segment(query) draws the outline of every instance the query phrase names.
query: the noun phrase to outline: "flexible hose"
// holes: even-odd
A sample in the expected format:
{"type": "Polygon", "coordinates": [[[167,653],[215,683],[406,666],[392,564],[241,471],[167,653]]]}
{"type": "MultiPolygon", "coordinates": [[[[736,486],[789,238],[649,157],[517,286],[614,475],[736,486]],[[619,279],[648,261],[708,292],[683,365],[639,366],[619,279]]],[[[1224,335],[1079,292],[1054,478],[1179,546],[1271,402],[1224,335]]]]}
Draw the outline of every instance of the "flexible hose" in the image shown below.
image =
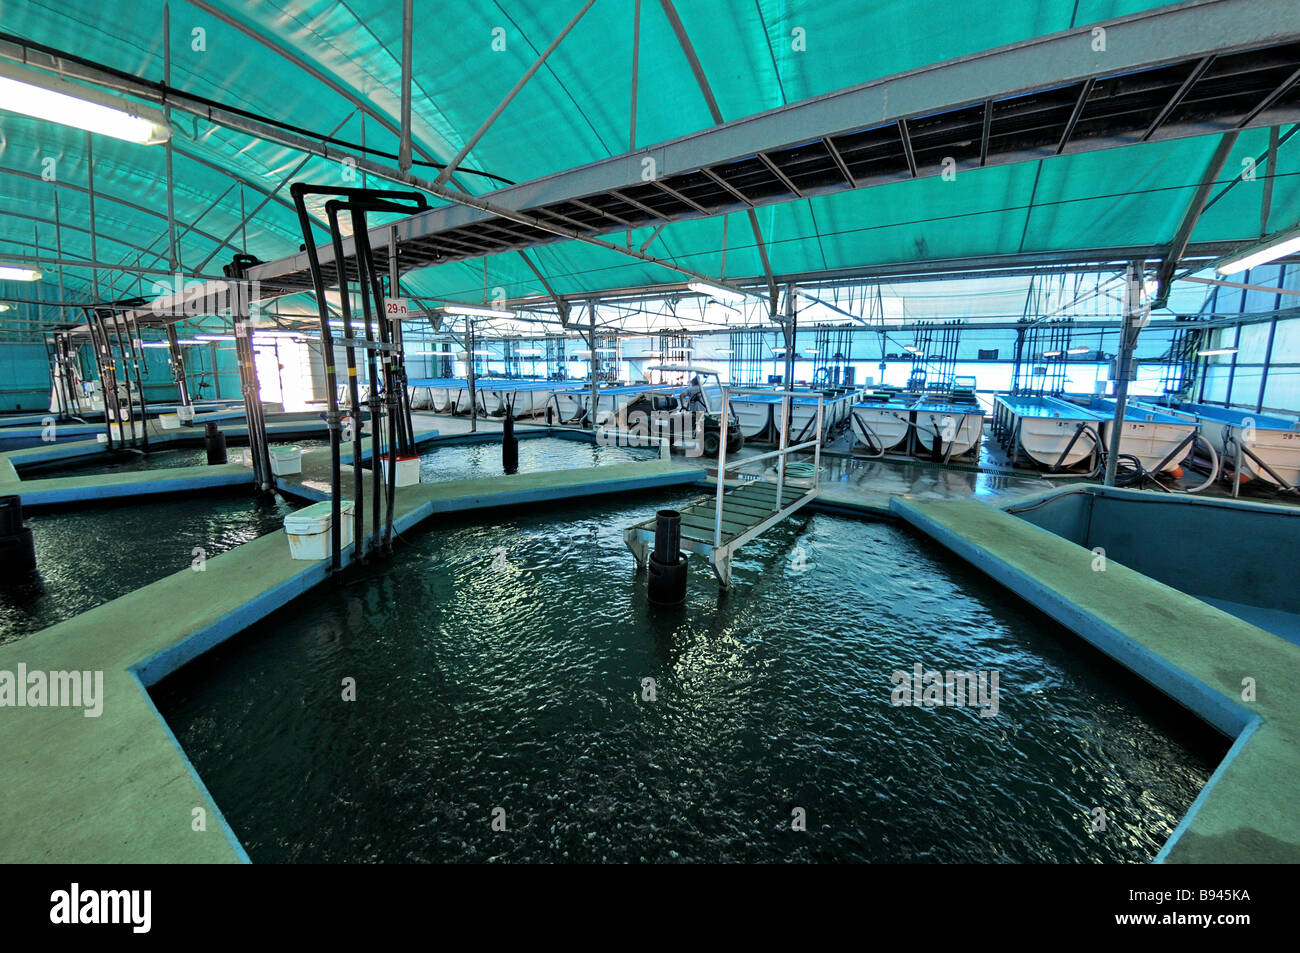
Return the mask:
{"type": "Polygon", "coordinates": [[[876,459],[884,456],[885,451],[883,442],[869,425],[860,417],[855,413],[852,418],[866,433],[875,446],[879,448],[877,452],[867,454],[867,459],[876,459]]]}

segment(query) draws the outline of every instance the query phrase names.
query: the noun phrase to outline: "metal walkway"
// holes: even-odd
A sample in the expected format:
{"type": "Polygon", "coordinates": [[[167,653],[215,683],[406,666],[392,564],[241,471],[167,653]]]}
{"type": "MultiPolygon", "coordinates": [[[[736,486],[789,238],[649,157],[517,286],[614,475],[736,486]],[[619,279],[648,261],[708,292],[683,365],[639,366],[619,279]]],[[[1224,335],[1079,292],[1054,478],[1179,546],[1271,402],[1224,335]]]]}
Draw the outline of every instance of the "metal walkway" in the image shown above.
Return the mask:
{"type": "MultiPolygon", "coordinates": [[[[745,483],[726,492],[722,498],[721,535],[717,538],[718,499],[704,499],[681,510],[681,544],[683,549],[708,557],[723,588],[730,586],[731,555],[744,544],[800,509],[817,495],[817,487],[785,486],[782,493],[781,506],[777,506],[777,486],[771,483],[755,481],[745,483]]],[[[652,519],[624,530],[624,537],[640,568],[645,565],[654,541],[656,520],[652,519]]]]}
{"type": "MultiPolygon", "coordinates": [[[[800,509],[818,495],[821,445],[824,437],[824,410],[822,394],[816,395],[816,411],[804,428],[815,424],[812,439],[790,446],[792,400],[810,396],[795,391],[760,391],[781,397],[778,450],[756,456],[727,461],[727,435],[732,395],[761,392],[723,387],[719,418],[720,422],[716,493],[712,499],[701,500],[680,511],[681,548],[707,556],[723,589],[730,587],[732,554],[740,547],[800,509]],[[726,472],[770,459],[776,459],[777,480],[775,484],[759,479],[729,488],[725,486],[726,472]],[[793,479],[788,472],[788,458],[795,453],[811,451],[813,455],[812,472],[808,480],[793,479]]],[[[646,566],[655,536],[656,518],[626,529],[623,536],[640,569],[646,566]]]]}

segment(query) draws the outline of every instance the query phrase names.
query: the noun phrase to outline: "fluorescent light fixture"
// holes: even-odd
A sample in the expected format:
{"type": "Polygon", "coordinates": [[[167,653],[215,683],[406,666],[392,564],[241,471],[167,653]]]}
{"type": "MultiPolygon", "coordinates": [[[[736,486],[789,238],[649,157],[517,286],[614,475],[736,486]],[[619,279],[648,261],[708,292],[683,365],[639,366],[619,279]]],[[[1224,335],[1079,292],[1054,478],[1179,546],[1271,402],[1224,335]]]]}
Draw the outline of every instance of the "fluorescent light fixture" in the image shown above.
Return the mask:
{"type": "Polygon", "coordinates": [[[165,143],[170,137],[171,131],[161,111],[93,88],[76,84],[57,76],[29,70],[8,62],[0,62],[0,108],[42,120],[69,126],[139,144],[150,145],[165,143]]]}
{"type": "Polygon", "coordinates": [[[29,282],[40,280],[44,274],[38,269],[19,265],[0,264],[0,280],[8,280],[29,282]]]}
{"type": "Polygon", "coordinates": [[[11,306],[7,304],[0,304],[0,313],[6,312],[12,310],[11,306]]]}
{"type": "Polygon", "coordinates": [[[1289,255],[1300,250],[1300,229],[1292,229],[1249,249],[1244,253],[1217,266],[1216,271],[1219,275],[1226,276],[1250,269],[1289,255]]]}
{"type": "Polygon", "coordinates": [[[816,355],[820,353],[820,348],[807,348],[803,353],[805,354],[816,355]]]}
{"type": "MultiPolygon", "coordinates": [[[[192,339],[178,339],[177,344],[184,346],[190,346],[203,345],[210,342],[192,339]]],[[[162,346],[166,346],[164,342],[159,342],[162,346]]]]}
{"type": "Polygon", "coordinates": [[[510,319],[516,316],[513,311],[491,308],[486,306],[452,303],[446,303],[441,307],[444,313],[453,315],[476,316],[510,319]]]}
{"type": "Polygon", "coordinates": [[[492,352],[490,350],[476,349],[471,352],[474,356],[492,356],[492,352]]]}
{"type": "Polygon", "coordinates": [[[1296,227],[1252,245],[1239,255],[1213,268],[1220,274],[1234,274],[1275,261],[1300,250],[1300,226],[1296,227]]]}
{"type": "Polygon", "coordinates": [[[720,284],[699,280],[695,280],[688,283],[687,288],[694,292],[724,301],[742,301],[747,297],[744,292],[720,284]]]}
{"type": "Polygon", "coordinates": [[[783,347],[775,347],[771,348],[773,354],[784,354],[787,349],[783,347]]]}
{"type": "Polygon", "coordinates": [[[199,341],[232,341],[236,339],[234,335],[218,334],[199,334],[195,336],[194,340],[199,341]]]}
{"type": "Polygon", "coordinates": [[[910,353],[918,355],[921,354],[921,350],[917,347],[908,345],[904,345],[902,349],[910,353]]]}
{"type": "Polygon", "coordinates": [[[1091,348],[1084,346],[1076,346],[1068,349],[1067,354],[1081,354],[1089,352],[1091,348]]]}
{"type": "Polygon", "coordinates": [[[169,344],[165,341],[136,341],[135,343],[138,348],[169,348],[169,344]]]}
{"type": "Polygon", "coordinates": [[[1217,348],[1213,349],[1198,350],[1198,356],[1203,357],[1227,355],[1238,353],[1238,348],[1217,348]]]}
{"type": "Polygon", "coordinates": [[[715,353],[719,355],[734,355],[734,349],[726,348],[728,349],[718,349],[715,353]]]}
{"type": "Polygon", "coordinates": [[[517,350],[517,354],[521,356],[541,356],[545,352],[540,348],[523,348],[517,350]]]}
{"type": "Polygon", "coordinates": [[[1063,352],[1059,350],[1044,352],[1042,356],[1045,358],[1052,358],[1061,357],[1063,354],[1063,352]]]}
{"type": "Polygon", "coordinates": [[[455,352],[448,350],[416,350],[406,352],[407,354],[415,356],[452,356],[455,352]]]}

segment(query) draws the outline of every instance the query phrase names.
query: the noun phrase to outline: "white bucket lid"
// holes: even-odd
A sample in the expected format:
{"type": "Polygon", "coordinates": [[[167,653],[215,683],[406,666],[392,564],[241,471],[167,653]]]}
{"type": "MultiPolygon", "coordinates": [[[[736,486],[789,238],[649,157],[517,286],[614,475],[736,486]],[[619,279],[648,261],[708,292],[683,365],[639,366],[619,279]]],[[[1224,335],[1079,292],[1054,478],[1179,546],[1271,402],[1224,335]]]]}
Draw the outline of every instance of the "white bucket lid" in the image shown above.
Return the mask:
{"type": "MultiPolygon", "coordinates": [[[[284,526],[286,532],[296,535],[312,535],[327,531],[331,528],[332,501],[326,500],[308,506],[285,517],[284,526]]],[[[349,518],[353,509],[353,501],[344,499],[341,503],[341,517],[349,518]]]]}

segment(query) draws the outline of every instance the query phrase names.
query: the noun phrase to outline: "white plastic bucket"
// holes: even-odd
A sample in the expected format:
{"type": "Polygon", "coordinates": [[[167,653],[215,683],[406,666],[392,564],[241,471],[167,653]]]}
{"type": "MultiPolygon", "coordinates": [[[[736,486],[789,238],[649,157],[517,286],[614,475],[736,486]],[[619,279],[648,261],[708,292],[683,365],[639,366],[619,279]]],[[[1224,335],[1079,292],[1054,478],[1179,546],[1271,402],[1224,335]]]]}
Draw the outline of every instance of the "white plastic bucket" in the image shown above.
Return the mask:
{"type": "MultiPolygon", "coordinates": [[[[420,458],[414,455],[396,457],[395,487],[402,487],[420,484],[420,458]]],[[[386,481],[388,476],[389,457],[385,456],[381,458],[383,476],[386,481]]]]}
{"type": "Polygon", "coordinates": [[[114,422],[110,424],[110,428],[114,441],[120,441],[133,437],[138,439],[143,437],[144,429],[143,424],[139,421],[132,423],[120,423],[114,422]]]}
{"type": "MultiPolygon", "coordinates": [[[[284,528],[289,541],[291,557],[298,560],[318,560],[328,558],[330,553],[332,502],[327,500],[309,506],[285,517],[284,528]]],[[[353,501],[343,500],[340,505],[340,548],[346,547],[352,543],[352,523],[353,501]]]]}
{"type": "Polygon", "coordinates": [[[290,447],[270,448],[269,453],[272,474],[277,475],[288,475],[301,473],[301,461],[302,449],[297,446],[290,447]]]}

